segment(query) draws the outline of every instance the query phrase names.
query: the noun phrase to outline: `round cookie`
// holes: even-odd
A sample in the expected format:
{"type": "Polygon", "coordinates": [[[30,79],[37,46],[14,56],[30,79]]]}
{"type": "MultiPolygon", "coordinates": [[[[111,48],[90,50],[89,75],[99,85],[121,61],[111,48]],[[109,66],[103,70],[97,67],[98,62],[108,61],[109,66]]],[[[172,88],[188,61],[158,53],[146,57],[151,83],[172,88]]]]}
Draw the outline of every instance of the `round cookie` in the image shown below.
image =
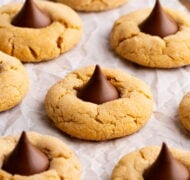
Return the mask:
{"type": "MultiPolygon", "coordinates": [[[[138,180],[142,180],[144,179],[143,176],[144,171],[155,161],[159,153],[161,148],[159,147],[146,147],[137,151],[129,153],[122,158],[121,159],[118,163],[114,169],[112,173],[111,180],[138,180]]],[[[170,149],[171,152],[174,158],[176,159],[184,165],[190,170],[190,153],[188,152],[183,151],[174,149],[170,149]]]]}
{"type": "Polygon", "coordinates": [[[186,94],[181,101],[179,107],[179,117],[180,121],[185,128],[189,131],[190,131],[190,92],[186,94]]]}
{"type": "Polygon", "coordinates": [[[95,1],[91,0],[76,0],[78,1],[74,0],[51,0],[54,1],[58,2],[63,3],[71,7],[76,10],[80,11],[84,11],[88,12],[93,11],[100,11],[107,10],[115,8],[124,4],[127,0],[99,0],[95,1]]]}
{"type": "MultiPolygon", "coordinates": [[[[16,175],[12,175],[4,170],[0,169],[0,179],[13,180],[11,179],[18,180],[37,180],[35,179],[42,180],[58,180],[62,179],[67,180],[78,180],[80,179],[81,171],[80,164],[77,158],[71,150],[61,141],[56,138],[47,135],[43,135],[36,133],[32,132],[28,132],[30,133],[27,133],[29,139],[32,144],[38,148],[47,156],[50,161],[50,166],[48,170],[38,174],[28,176],[16,175]]],[[[0,138],[1,149],[0,156],[0,164],[2,165],[3,162],[5,158],[14,148],[18,141],[19,137],[20,136],[10,136],[6,137],[0,138]]]]}
{"type": "Polygon", "coordinates": [[[27,92],[29,88],[29,80],[27,72],[21,62],[17,59],[1,52],[0,53],[0,92],[1,90],[0,97],[1,100],[0,105],[0,112],[7,110],[15,106],[23,99],[27,92]]]}
{"type": "Polygon", "coordinates": [[[16,57],[25,62],[38,62],[52,59],[69,50],[78,43],[81,37],[82,31],[82,25],[81,21],[79,17],[71,8],[66,6],[62,4],[50,2],[42,1],[35,1],[38,7],[48,14],[49,14],[53,22],[47,27],[34,29],[35,28],[25,28],[13,26],[11,22],[13,18],[19,11],[22,7],[23,4],[19,3],[14,3],[4,6],[0,8],[0,39],[1,43],[0,45],[0,49],[6,53],[16,57]]]}
{"type": "Polygon", "coordinates": [[[175,34],[167,36],[163,38],[158,36],[154,36],[141,32],[139,26],[148,16],[151,12],[151,9],[146,9],[144,10],[139,10],[124,16],[117,20],[112,30],[111,39],[111,45],[116,52],[123,58],[138,64],[144,66],[155,68],[173,68],[182,66],[190,64],[190,52],[188,47],[190,46],[190,17],[184,13],[169,9],[165,9],[165,12],[173,18],[177,23],[179,27],[179,31],[175,34]]]}
{"type": "Polygon", "coordinates": [[[103,69],[103,72],[106,77],[118,91],[120,95],[120,99],[113,100],[99,105],[84,101],[77,97],[78,90],[85,85],[94,71],[94,67],[86,67],[70,73],[62,80],[54,85],[47,93],[45,101],[45,107],[48,115],[59,129],[72,136],[80,139],[98,141],[113,139],[131,134],[139,130],[147,121],[150,117],[153,109],[153,102],[152,95],[148,86],[140,80],[118,70],[112,69],[103,69]]]}

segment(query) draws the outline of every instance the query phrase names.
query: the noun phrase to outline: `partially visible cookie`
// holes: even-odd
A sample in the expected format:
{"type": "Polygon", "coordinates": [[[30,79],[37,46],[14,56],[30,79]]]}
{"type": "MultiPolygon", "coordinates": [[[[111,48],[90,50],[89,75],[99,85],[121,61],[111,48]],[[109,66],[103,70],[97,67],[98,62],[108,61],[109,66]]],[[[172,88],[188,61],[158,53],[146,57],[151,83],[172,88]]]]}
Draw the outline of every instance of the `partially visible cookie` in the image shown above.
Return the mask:
{"type": "Polygon", "coordinates": [[[29,88],[29,78],[26,70],[22,64],[19,60],[15,58],[0,52],[0,99],[0,112],[3,111],[7,110],[15,106],[23,99],[27,92],[29,88]]]}
{"type": "MultiPolygon", "coordinates": [[[[155,68],[173,68],[182,66],[190,64],[190,52],[189,48],[190,44],[190,19],[189,15],[183,13],[178,11],[169,9],[165,9],[161,11],[159,6],[159,10],[162,13],[158,15],[158,10],[155,10],[155,14],[151,16],[151,12],[154,12],[150,9],[138,10],[132,13],[125,15],[117,20],[114,25],[111,36],[111,45],[114,50],[122,57],[127,60],[131,61],[140,65],[155,68]],[[149,33],[151,28],[155,31],[157,30],[156,25],[153,25],[155,20],[160,20],[162,16],[169,18],[166,21],[174,28],[170,34],[164,37],[154,34],[154,35],[144,32],[144,25],[146,24],[147,25],[146,29],[149,33]],[[174,21],[178,27],[177,33],[176,31],[174,21]],[[149,17],[150,17],[146,23],[143,23],[149,17]],[[151,18],[151,23],[149,22],[151,18]],[[170,18],[172,21],[170,22],[170,18]]],[[[166,22],[158,22],[157,26],[166,26],[165,31],[169,30],[169,26],[163,24],[166,22]]],[[[158,0],[157,1],[157,7],[158,5],[158,0]]]]}
{"type": "Polygon", "coordinates": [[[93,103],[78,97],[78,94],[87,83],[94,72],[95,67],[86,67],[70,73],[62,80],[51,87],[46,96],[45,101],[45,107],[48,115],[59,129],[72,136],[81,139],[88,140],[99,141],[117,138],[131,134],[143,127],[152,114],[153,108],[153,100],[151,92],[148,86],[140,80],[118,70],[103,68],[102,71],[110,83],[116,88],[119,93],[119,98],[100,104],[93,103]]]}
{"type": "Polygon", "coordinates": [[[63,3],[71,7],[76,10],[81,11],[100,11],[112,9],[122,5],[123,4],[128,0],[95,0],[97,1],[91,0],[51,0],[54,1],[58,2],[63,3]]]}
{"type": "MultiPolygon", "coordinates": [[[[81,169],[80,164],[78,159],[70,149],[63,142],[58,139],[54,137],[37,133],[31,132],[27,132],[28,139],[30,143],[48,158],[49,164],[48,169],[42,172],[31,175],[19,175],[18,173],[12,174],[6,171],[4,163],[6,162],[16,145],[20,141],[18,136],[9,136],[0,138],[0,145],[1,149],[0,156],[0,162],[1,166],[0,173],[0,179],[5,180],[58,180],[62,179],[67,180],[79,180],[81,175],[81,169]]],[[[35,149],[24,148],[29,145],[25,143],[26,139],[22,133],[21,138],[25,139],[19,145],[15,154],[20,154],[22,155],[20,151],[28,151],[29,154],[23,155],[28,157],[31,153],[35,153],[35,149]]],[[[21,162],[24,161],[23,157],[20,157],[21,158],[19,163],[23,163],[21,162]]],[[[33,160],[37,157],[34,155],[33,160]]],[[[14,161],[13,157],[11,160],[14,161]]],[[[26,162],[26,167],[28,162],[26,162]]],[[[12,166],[11,164],[8,166],[12,166]]],[[[28,160],[31,161],[31,159],[28,160]]],[[[13,167],[16,168],[18,167],[13,167]]]]}
{"type": "Polygon", "coordinates": [[[35,1],[36,6],[50,16],[51,20],[51,24],[45,27],[41,28],[34,28],[20,27],[12,25],[12,21],[21,9],[23,5],[22,3],[14,3],[4,6],[0,8],[0,50],[10,55],[14,56],[18,58],[24,62],[37,62],[44,61],[52,59],[69,50],[78,43],[81,37],[82,31],[82,25],[81,21],[79,17],[71,8],[67,6],[62,4],[44,1],[35,1]]]}
{"type": "MultiPolygon", "coordinates": [[[[168,179],[167,176],[171,177],[173,173],[173,175],[177,172],[177,176],[183,177],[187,177],[185,179],[183,178],[179,180],[187,180],[189,176],[190,164],[190,153],[188,152],[183,151],[174,149],[170,149],[168,153],[168,151],[165,147],[161,149],[160,147],[146,147],[139,150],[130,153],[121,158],[121,159],[115,167],[112,173],[111,180],[139,180],[148,179],[161,180],[157,176],[161,176],[163,180],[168,179]],[[150,172],[150,167],[152,167],[151,172],[147,176],[147,172],[150,172]],[[157,161],[157,163],[154,167],[153,163],[157,161]],[[163,163],[161,167],[158,163],[163,163]],[[161,175],[159,171],[161,171],[161,173],[166,173],[161,175]],[[175,162],[170,162],[173,161],[175,162]],[[159,170],[158,168],[159,165],[159,170]],[[153,176],[152,178],[150,177],[153,176]],[[146,175],[145,174],[146,171],[146,175]]],[[[176,177],[176,179],[180,179],[178,178],[176,177]]]]}
{"type": "Polygon", "coordinates": [[[190,130],[190,92],[186,94],[182,99],[179,106],[179,115],[180,121],[186,130],[187,129],[189,132],[190,130]]]}

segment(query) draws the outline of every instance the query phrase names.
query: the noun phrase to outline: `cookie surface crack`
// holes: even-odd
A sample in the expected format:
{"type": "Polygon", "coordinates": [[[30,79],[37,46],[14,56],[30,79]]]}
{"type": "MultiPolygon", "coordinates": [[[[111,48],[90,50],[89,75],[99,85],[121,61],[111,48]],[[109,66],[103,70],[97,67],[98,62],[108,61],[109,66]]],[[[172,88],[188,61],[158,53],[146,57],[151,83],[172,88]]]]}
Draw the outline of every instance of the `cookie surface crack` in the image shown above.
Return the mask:
{"type": "Polygon", "coordinates": [[[38,55],[36,51],[34,50],[35,49],[29,46],[28,48],[32,56],[36,59],[37,59],[38,55]]]}
{"type": "Polygon", "coordinates": [[[128,37],[123,37],[122,39],[118,40],[116,47],[116,48],[120,46],[120,44],[121,44],[125,41],[133,38],[139,35],[140,34],[132,34],[128,37]]]}

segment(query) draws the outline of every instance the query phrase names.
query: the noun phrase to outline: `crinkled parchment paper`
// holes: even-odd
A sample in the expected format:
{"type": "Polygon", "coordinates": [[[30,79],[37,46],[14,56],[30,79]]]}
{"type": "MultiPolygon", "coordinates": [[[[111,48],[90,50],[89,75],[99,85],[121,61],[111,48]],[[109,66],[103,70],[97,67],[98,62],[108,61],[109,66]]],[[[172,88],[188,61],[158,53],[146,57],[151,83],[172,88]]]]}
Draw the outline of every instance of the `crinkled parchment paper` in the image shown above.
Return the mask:
{"type": "MultiPolygon", "coordinates": [[[[6,112],[0,113],[0,131],[1,135],[17,134],[23,130],[34,131],[55,136],[59,138],[69,145],[74,150],[81,162],[83,169],[82,180],[108,180],[111,174],[113,168],[117,162],[124,154],[142,147],[150,145],[160,145],[163,141],[167,142],[169,146],[190,150],[189,135],[182,127],[179,122],[177,108],[182,96],[190,90],[190,66],[171,70],[160,70],[144,68],[122,60],[111,51],[109,44],[109,37],[114,21],[122,15],[141,8],[152,7],[154,2],[153,0],[128,0],[127,4],[117,9],[105,12],[97,13],[78,13],[83,20],[84,30],[82,39],[78,46],[67,53],[54,60],[48,62],[36,64],[25,64],[30,76],[31,87],[29,92],[24,100],[16,107],[6,112]],[[104,67],[118,68],[143,80],[151,87],[154,96],[155,104],[155,110],[149,122],[138,132],[130,136],[119,139],[106,142],[95,143],[82,141],[71,138],[62,133],[54,127],[53,123],[49,120],[44,110],[43,102],[48,89],[57,81],[64,77],[68,73],[78,68],[89,65],[94,65],[99,64],[104,67]]],[[[177,0],[162,0],[162,4],[168,7],[175,8],[186,12],[185,8],[181,6],[177,0]]],[[[12,0],[1,0],[0,4],[7,4],[12,0]]]]}

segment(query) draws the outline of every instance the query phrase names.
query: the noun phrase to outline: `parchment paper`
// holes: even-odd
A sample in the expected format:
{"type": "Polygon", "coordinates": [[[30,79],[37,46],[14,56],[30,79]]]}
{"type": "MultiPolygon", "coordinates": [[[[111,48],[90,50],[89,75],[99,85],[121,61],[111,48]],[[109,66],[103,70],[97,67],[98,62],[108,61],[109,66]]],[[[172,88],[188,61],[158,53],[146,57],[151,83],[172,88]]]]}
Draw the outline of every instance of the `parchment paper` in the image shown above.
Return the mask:
{"type": "MultiPolygon", "coordinates": [[[[190,66],[171,70],[160,70],[144,68],[124,61],[113,53],[109,45],[109,37],[114,21],[120,17],[120,16],[138,9],[153,6],[154,0],[128,0],[127,4],[117,9],[99,13],[79,13],[84,25],[84,31],[82,39],[78,46],[67,53],[54,60],[48,62],[35,64],[25,64],[30,76],[31,87],[29,92],[23,101],[16,107],[6,112],[0,114],[0,135],[7,135],[20,133],[23,130],[30,131],[34,131],[55,136],[62,140],[72,148],[80,159],[83,169],[82,180],[108,180],[115,165],[122,156],[129,152],[148,145],[160,145],[164,140],[170,146],[187,150],[190,150],[189,135],[182,127],[179,122],[177,108],[182,96],[190,90],[190,66]],[[55,128],[53,124],[48,118],[44,110],[43,101],[48,89],[57,81],[64,77],[68,73],[78,68],[89,65],[94,65],[98,64],[105,67],[117,68],[133,75],[145,81],[151,88],[154,96],[155,104],[155,110],[149,122],[138,132],[130,136],[111,141],[98,143],[81,141],[71,138],[55,128]]],[[[184,7],[180,5],[177,0],[161,0],[162,4],[168,7],[186,11],[184,7]]],[[[7,4],[12,0],[1,0],[0,4],[7,4]]]]}

